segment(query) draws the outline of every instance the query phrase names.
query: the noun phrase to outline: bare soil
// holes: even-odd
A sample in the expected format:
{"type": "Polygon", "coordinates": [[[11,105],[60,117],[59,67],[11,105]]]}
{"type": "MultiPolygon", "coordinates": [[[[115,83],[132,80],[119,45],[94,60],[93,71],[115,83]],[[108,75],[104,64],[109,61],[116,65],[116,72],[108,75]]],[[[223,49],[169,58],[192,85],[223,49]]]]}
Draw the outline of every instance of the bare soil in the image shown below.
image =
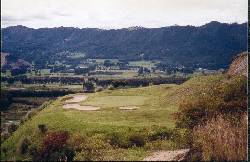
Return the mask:
{"type": "Polygon", "coordinates": [[[65,101],[65,103],[77,103],[83,101],[87,99],[87,96],[85,95],[77,95],[73,96],[73,98],[65,101]]]}
{"type": "Polygon", "coordinates": [[[181,161],[185,160],[185,157],[189,151],[189,149],[179,149],[181,150],[167,151],[159,151],[155,152],[150,156],[146,157],[146,158],[142,160],[145,161],[181,161]]]}
{"type": "Polygon", "coordinates": [[[99,108],[101,107],[89,106],[82,106],[78,104],[74,103],[75,104],[67,104],[63,105],[63,108],[66,109],[74,109],[88,111],[93,111],[101,109],[99,108]]]}

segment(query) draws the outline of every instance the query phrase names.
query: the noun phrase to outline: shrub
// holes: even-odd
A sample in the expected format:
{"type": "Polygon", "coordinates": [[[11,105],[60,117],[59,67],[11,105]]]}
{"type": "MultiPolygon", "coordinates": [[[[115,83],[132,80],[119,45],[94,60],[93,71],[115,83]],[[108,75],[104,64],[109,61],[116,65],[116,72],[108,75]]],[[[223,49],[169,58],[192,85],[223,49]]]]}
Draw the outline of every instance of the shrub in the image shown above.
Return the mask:
{"type": "Polygon", "coordinates": [[[88,81],[83,84],[83,88],[84,92],[95,92],[96,86],[96,84],[95,83],[91,81],[88,81]]]}
{"type": "Polygon", "coordinates": [[[10,134],[16,131],[18,127],[18,125],[13,123],[8,126],[8,131],[10,134]]]}
{"type": "Polygon", "coordinates": [[[127,135],[125,133],[115,132],[113,133],[108,135],[108,138],[107,136],[110,145],[117,147],[123,148],[127,148],[131,146],[130,145],[127,135]]]}
{"type": "Polygon", "coordinates": [[[69,146],[67,142],[69,138],[69,133],[65,131],[57,131],[59,132],[54,132],[47,134],[42,143],[42,147],[37,153],[33,155],[33,160],[36,161],[42,161],[40,160],[47,161],[72,161],[74,156],[74,152],[73,151],[69,146]]]}
{"type": "Polygon", "coordinates": [[[143,137],[143,136],[139,134],[134,134],[136,135],[131,135],[129,138],[130,146],[143,147],[144,146],[146,142],[145,141],[145,137],[143,137]]]}
{"type": "Polygon", "coordinates": [[[71,141],[71,145],[75,145],[77,142],[77,146],[74,146],[74,150],[76,151],[76,155],[74,158],[74,160],[79,161],[96,161],[103,160],[106,151],[107,151],[111,149],[111,146],[107,143],[105,141],[103,137],[102,139],[102,136],[97,135],[90,137],[77,135],[73,137],[73,138],[71,141]]]}
{"type": "Polygon", "coordinates": [[[38,127],[39,131],[43,134],[46,133],[47,129],[46,125],[44,124],[39,124],[38,127]]]}
{"type": "Polygon", "coordinates": [[[8,132],[2,132],[1,135],[1,140],[0,138],[1,142],[2,143],[12,135],[8,132]]]}
{"type": "Polygon", "coordinates": [[[170,129],[163,127],[158,129],[148,136],[148,140],[151,141],[167,140],[172,143],[171,144],[172,148],[184,148],[189,145],[188,142],[190,140],[186,139],[190,137],[186,136],[188,135],[187,131],[182,130],[182,131],[179,129],[170,129]]]}
{"type": "Polygon", "coordinates": [[[20,139],[19,143],[17,145],[17,152],[23,155],[28,153],[29,149],[30,145],[31,147],[31,143],[27,138],[24,138],[20,139]]]}
{"type": "Polygon", "coordinates": [[[247,120],[246,115],[243,116],[246,116],[241,118],[241,122],[238,126],[232,125],[229,121],[225,120],[223,116],[219,116],[215,118],[208,121],[205,126],[196,126],[193,131],[194,141],[194,147],[199,148],[203,152],[200,160],[211,161],[213,160],[218,161],[236,161],[240,160],[244,161],[247,160],[247,120]]]}
{"type": "Polygon", "coordinates": [[[58,132],[53,132],[48,134],[43,140],[43,145],[44,149],[47,149],[52,151],[57,150],[64,147],[67,143],[67,141],[69,137],[69,133],[65,131],[60,131],[58,132]]]}
{"type": "Polygon", "coordinates": [[[173,131],[169,129],[165,128],[160,128],[162,129],[159,129],[154,132],[150,135],[149,135],[148,139],[149,141],[162,140],[167,140],[171,139],[171,138],[173,135],[173,131]]]}

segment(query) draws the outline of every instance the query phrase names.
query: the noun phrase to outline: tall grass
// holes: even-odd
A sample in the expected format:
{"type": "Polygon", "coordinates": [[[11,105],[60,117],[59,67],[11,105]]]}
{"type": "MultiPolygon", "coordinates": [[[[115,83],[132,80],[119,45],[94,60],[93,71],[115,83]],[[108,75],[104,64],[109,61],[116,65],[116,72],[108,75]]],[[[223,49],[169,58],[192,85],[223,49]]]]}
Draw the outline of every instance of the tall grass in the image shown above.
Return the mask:
{"type": "Polygon", "coordinates": [[[247,160],[247,115],[243,115],[241,120],[238,125],[234,125],[229,121],[227,120],[220,115],[210,120],[203,126],[201,125],[194,127],[193,132],[194,145],[200,148],[202,152],[202,160],[209,161],[213,160],[220,161],[224,160],[229,161],[247,160]]]}

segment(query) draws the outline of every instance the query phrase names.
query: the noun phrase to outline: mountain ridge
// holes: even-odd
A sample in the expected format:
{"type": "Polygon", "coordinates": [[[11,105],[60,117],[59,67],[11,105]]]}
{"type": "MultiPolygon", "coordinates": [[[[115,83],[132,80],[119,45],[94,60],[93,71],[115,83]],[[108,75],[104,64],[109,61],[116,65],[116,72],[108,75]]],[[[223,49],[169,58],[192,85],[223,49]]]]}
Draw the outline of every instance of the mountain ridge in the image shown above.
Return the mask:
{"type": "Polygon", "coordinates": [[[95,28],[83,28],[83,29],[71,27],[42,28],[36,29],[20,26],[14,26],[1,29],[2,33],[2,52],[11,54],[11,56],[23,59],[27,61],[48,61],[51,63],[55,62],[61,52],[79,52],[86,53],[87,58],[121,59],[124,60],[136,60],[140,59],[139,55],[143,53],[145,60],[151,60],[156,59],[161,60],[166,64],[179,64],[187,66],[197,66],[207,68],[223,68],[228,67],[233,57],[237,54],[247,50],[247,23],[237,24],[238,23],[229,24],[213,21],[204,25],[198,27],[192,26],[172,26],[157,28],[145,28],[143,27],[133,28],[111,29],[107,30],[95,28]]]}

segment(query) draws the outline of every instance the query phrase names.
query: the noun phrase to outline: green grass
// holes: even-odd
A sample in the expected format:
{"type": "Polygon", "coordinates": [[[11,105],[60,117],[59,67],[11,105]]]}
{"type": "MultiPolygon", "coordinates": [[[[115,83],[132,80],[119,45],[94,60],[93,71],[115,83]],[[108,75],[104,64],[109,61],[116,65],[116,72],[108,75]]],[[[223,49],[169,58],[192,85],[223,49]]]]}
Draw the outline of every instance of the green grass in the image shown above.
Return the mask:
{"type": "Polygon", "coordinates": [[[141,96],[104,96],[100,97],[95,97],[91,98],[86,102],[83,103],[83,105],[99,106],[104,107],[112,107],[129,106],[133,106],[144,105],[144,103],[147,99],[147,97],[141,96]]]}
{"type": "MultiPolygon", "coordinates": [[[[94,134],[99,134],[106,135],[115,131],[118,132],[138,132],[136,131],[150,132],[161,127],[172,128],[175,126],[173,116],[172,118],[172,113],[177,111],[178,104],[172,105],[164,102],[163,96],[172,91],[170,89],[174,88],[178,85],[162,85],[158,86],[153,86],[141,88],[137,88],[114,90],[113,91],[109,90],[91,94],[88,94],[88,99],[80,104],[87,105],[101,106],[100,111],[90,111],[64,110],[62,107],[64,98],[69,96],[61,97],[40,112],[30,120],[26,122],[7,140],[3,143],[3,147],[8,148],[7,159],[14,157],[18,158],[15,152],[16,145],[21,137],[26,137],[38,144],[41,140],[41,136],[40,136],[37,128],[38,124],[46,124],[50,131],[63,130],[67,130],[73,134],[78,133],[91,136],[94,134]],[[128,106],[130,105],[137,106],[140,108],[131,111],[121,110],[117,108],[120,106],[128,106]]],[[[145,156],[149,150],[145,148],[137,149],[139,148],[132,148],[130,149],[122,149],[121,157],[121,159],[132,160],[139,160],[145,156]]],[[[121,150],[117,149],[117,153],[121,150]]],[[[115,156],[113,160],[117,160],[115,156]]]]}
{"type": "Polygon", "coordinates": [[[131,66],[139,66],[149,68],[155,67],[155,64],[159,63],[161,61],[130,61],[129,64],[131,66]]]}
{"type": "MultiPolygon", "coordinates": [[[[38,124],[46,124],[46,125],[50,131],[66,130],[73,134],[79,133],[80,134],[90,136],[97,135],[106,136],[114,132],[118,132],[122,134],[132,134],[138,132],[143,133],[145,136],[153,132],[158,129],[171,129],[175,128],[175,122],[172,114],[177,111],[179,104],[185,95],[202,93],[206,87],[208,89],[211,82],[218,82],[225,77],[222,75],[215,75],[211,76],[204,76],[194,77],[181,85],[167,84],[138,88],[111,90],[107,90],[100,92],[87,94],[89,98],[81,103],[83,105],[101,106],[101,109],[97,111],[89,111],[67,110],[62,108],[65,98],[68,98],[70,95],[59,98],[22,125],[20,127],[13,135],[2,144],[2,147],[7,149],[6,157],[2,157],[3,160],[10,159],[24,159],[15,152],[16,148],[16,145],[21,137],[26,137],[36,143],[40,143],[42,137],[37,128],[38,124]],[[138,106],[139,108],[131,111],[118,109],[121,106],[138,106]]],[[[152,151],[156,149],[172,149],[171,141],[163,140],[148,142],[143,148],[134,147],[127,149],[118,148],[110,150],[112,154],[106,154],[103,156],[111,160],[141,160],[152,151]]]]}

